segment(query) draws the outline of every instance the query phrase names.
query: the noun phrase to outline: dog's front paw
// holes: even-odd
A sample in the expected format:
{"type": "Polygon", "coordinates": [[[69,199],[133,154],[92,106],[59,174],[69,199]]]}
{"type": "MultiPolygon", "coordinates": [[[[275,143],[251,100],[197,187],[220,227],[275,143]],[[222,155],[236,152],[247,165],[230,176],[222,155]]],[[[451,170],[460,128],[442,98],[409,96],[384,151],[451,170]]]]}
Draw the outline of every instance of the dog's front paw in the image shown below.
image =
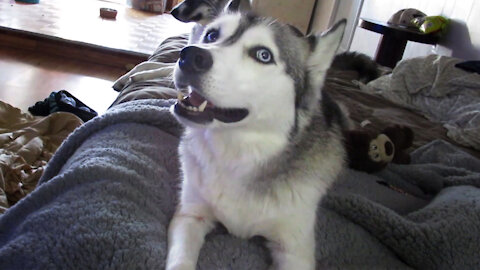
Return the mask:
{"type": "Polygon", "coordinates": [[[193,263],[189,262],[173,262],[167,264],[166,270],[195,270],[195,266],[193,263]]]}

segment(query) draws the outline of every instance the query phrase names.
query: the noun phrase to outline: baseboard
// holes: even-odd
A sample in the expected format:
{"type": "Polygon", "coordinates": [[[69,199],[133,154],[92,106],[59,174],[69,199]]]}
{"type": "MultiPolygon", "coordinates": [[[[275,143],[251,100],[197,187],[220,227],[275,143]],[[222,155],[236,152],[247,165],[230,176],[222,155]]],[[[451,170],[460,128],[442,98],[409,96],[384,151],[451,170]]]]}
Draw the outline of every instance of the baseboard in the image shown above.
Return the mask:
{"type": "Polygon", "coordinates": [[[0,27],[0,42],[1,46],[6,46],[21,50],[26,50],[49,54],[99,64],[120,68],[128,70],[137,64],[148,59],[148,55],[131,51],[125,51],[117,49],[104,47],[96,45],[68,40],[50,36],[3,27],[0,27]]]}

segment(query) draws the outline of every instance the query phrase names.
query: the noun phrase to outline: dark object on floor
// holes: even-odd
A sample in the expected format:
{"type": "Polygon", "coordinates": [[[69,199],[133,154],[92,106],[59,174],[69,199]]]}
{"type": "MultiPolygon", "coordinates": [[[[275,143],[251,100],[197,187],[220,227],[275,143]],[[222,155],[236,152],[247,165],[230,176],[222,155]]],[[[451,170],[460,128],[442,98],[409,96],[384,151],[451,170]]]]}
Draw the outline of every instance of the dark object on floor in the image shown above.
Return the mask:
{"type": "Polygon", "coordinates": [[[108,19],[115,19],[117,14],[117,10],[109,8],[100,8],[100,17],[108,19]]]}
{"type": "Polygon", "coordinates": [[[480,74],[480,61],[464,61],[466,62],[461,62],[456,64],[455,67],[468,71],[473,72],[480,74]]]}
{"type": "Polygon", "coordinates": [[[29,107],[28,110],[31,114],[38,116],[46,116],[52,113],[61,111],[64,112],[69,112],[75,114],[85,122],[89,120],[98,115],[97,112],[90,108],[75,97],[65,90],[60,90],[62,91],[52,92],[45,100],[36,102],[33,106],[29,107]]]}
{"type": "Polygon", "coordinates": [[[16,2],[20,2],[32,4],[38,4],[39,2],[39,0],[15,0],[16,2]]]}

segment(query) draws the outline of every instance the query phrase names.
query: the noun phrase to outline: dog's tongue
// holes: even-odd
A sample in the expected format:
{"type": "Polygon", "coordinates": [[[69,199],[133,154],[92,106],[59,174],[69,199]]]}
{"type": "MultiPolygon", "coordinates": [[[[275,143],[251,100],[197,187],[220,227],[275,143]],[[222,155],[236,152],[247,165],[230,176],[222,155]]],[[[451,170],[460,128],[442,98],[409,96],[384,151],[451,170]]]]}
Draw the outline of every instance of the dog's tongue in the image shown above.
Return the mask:
{"type": "Polygon", "coordinates": [[[197,107],[201,105],[205,100],[205,98],[204,98],[198,94],[194,91],[192,91],[189,96],[189,101],[193,106],[197,107]]]}

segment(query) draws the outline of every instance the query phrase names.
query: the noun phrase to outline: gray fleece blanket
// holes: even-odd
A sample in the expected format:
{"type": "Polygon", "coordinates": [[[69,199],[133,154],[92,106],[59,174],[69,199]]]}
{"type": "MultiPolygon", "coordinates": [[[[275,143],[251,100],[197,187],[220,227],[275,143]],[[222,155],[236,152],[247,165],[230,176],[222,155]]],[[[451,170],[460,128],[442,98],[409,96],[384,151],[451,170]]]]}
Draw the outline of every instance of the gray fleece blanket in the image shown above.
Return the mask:
{"type": "MultiPolygon", "coordinates": [[[[169,101],[157,100],[140,100],[121,104],[77,129],[62,145],[49,163],[37,189],[6,212],[0,219],[0,269],[164,269],[167,249],[167,227],[175,207],[179,181],[177,147],[181,128],[168,112],[169,101]]],[[[332,188],[319,207],[316,235],[317,243],[316,254],[318,269],[476,269],[480,263],[480,161],[442,141],[436,141],[417,150],[412,155],[414,164],[390,166],[376,176],[345,169],[336,185],[332,188]]],[[[198,269],[266,269],[271,261],[262,241],[237,239],[220,228],[209,234],[199,257],[198,269]]]]}

